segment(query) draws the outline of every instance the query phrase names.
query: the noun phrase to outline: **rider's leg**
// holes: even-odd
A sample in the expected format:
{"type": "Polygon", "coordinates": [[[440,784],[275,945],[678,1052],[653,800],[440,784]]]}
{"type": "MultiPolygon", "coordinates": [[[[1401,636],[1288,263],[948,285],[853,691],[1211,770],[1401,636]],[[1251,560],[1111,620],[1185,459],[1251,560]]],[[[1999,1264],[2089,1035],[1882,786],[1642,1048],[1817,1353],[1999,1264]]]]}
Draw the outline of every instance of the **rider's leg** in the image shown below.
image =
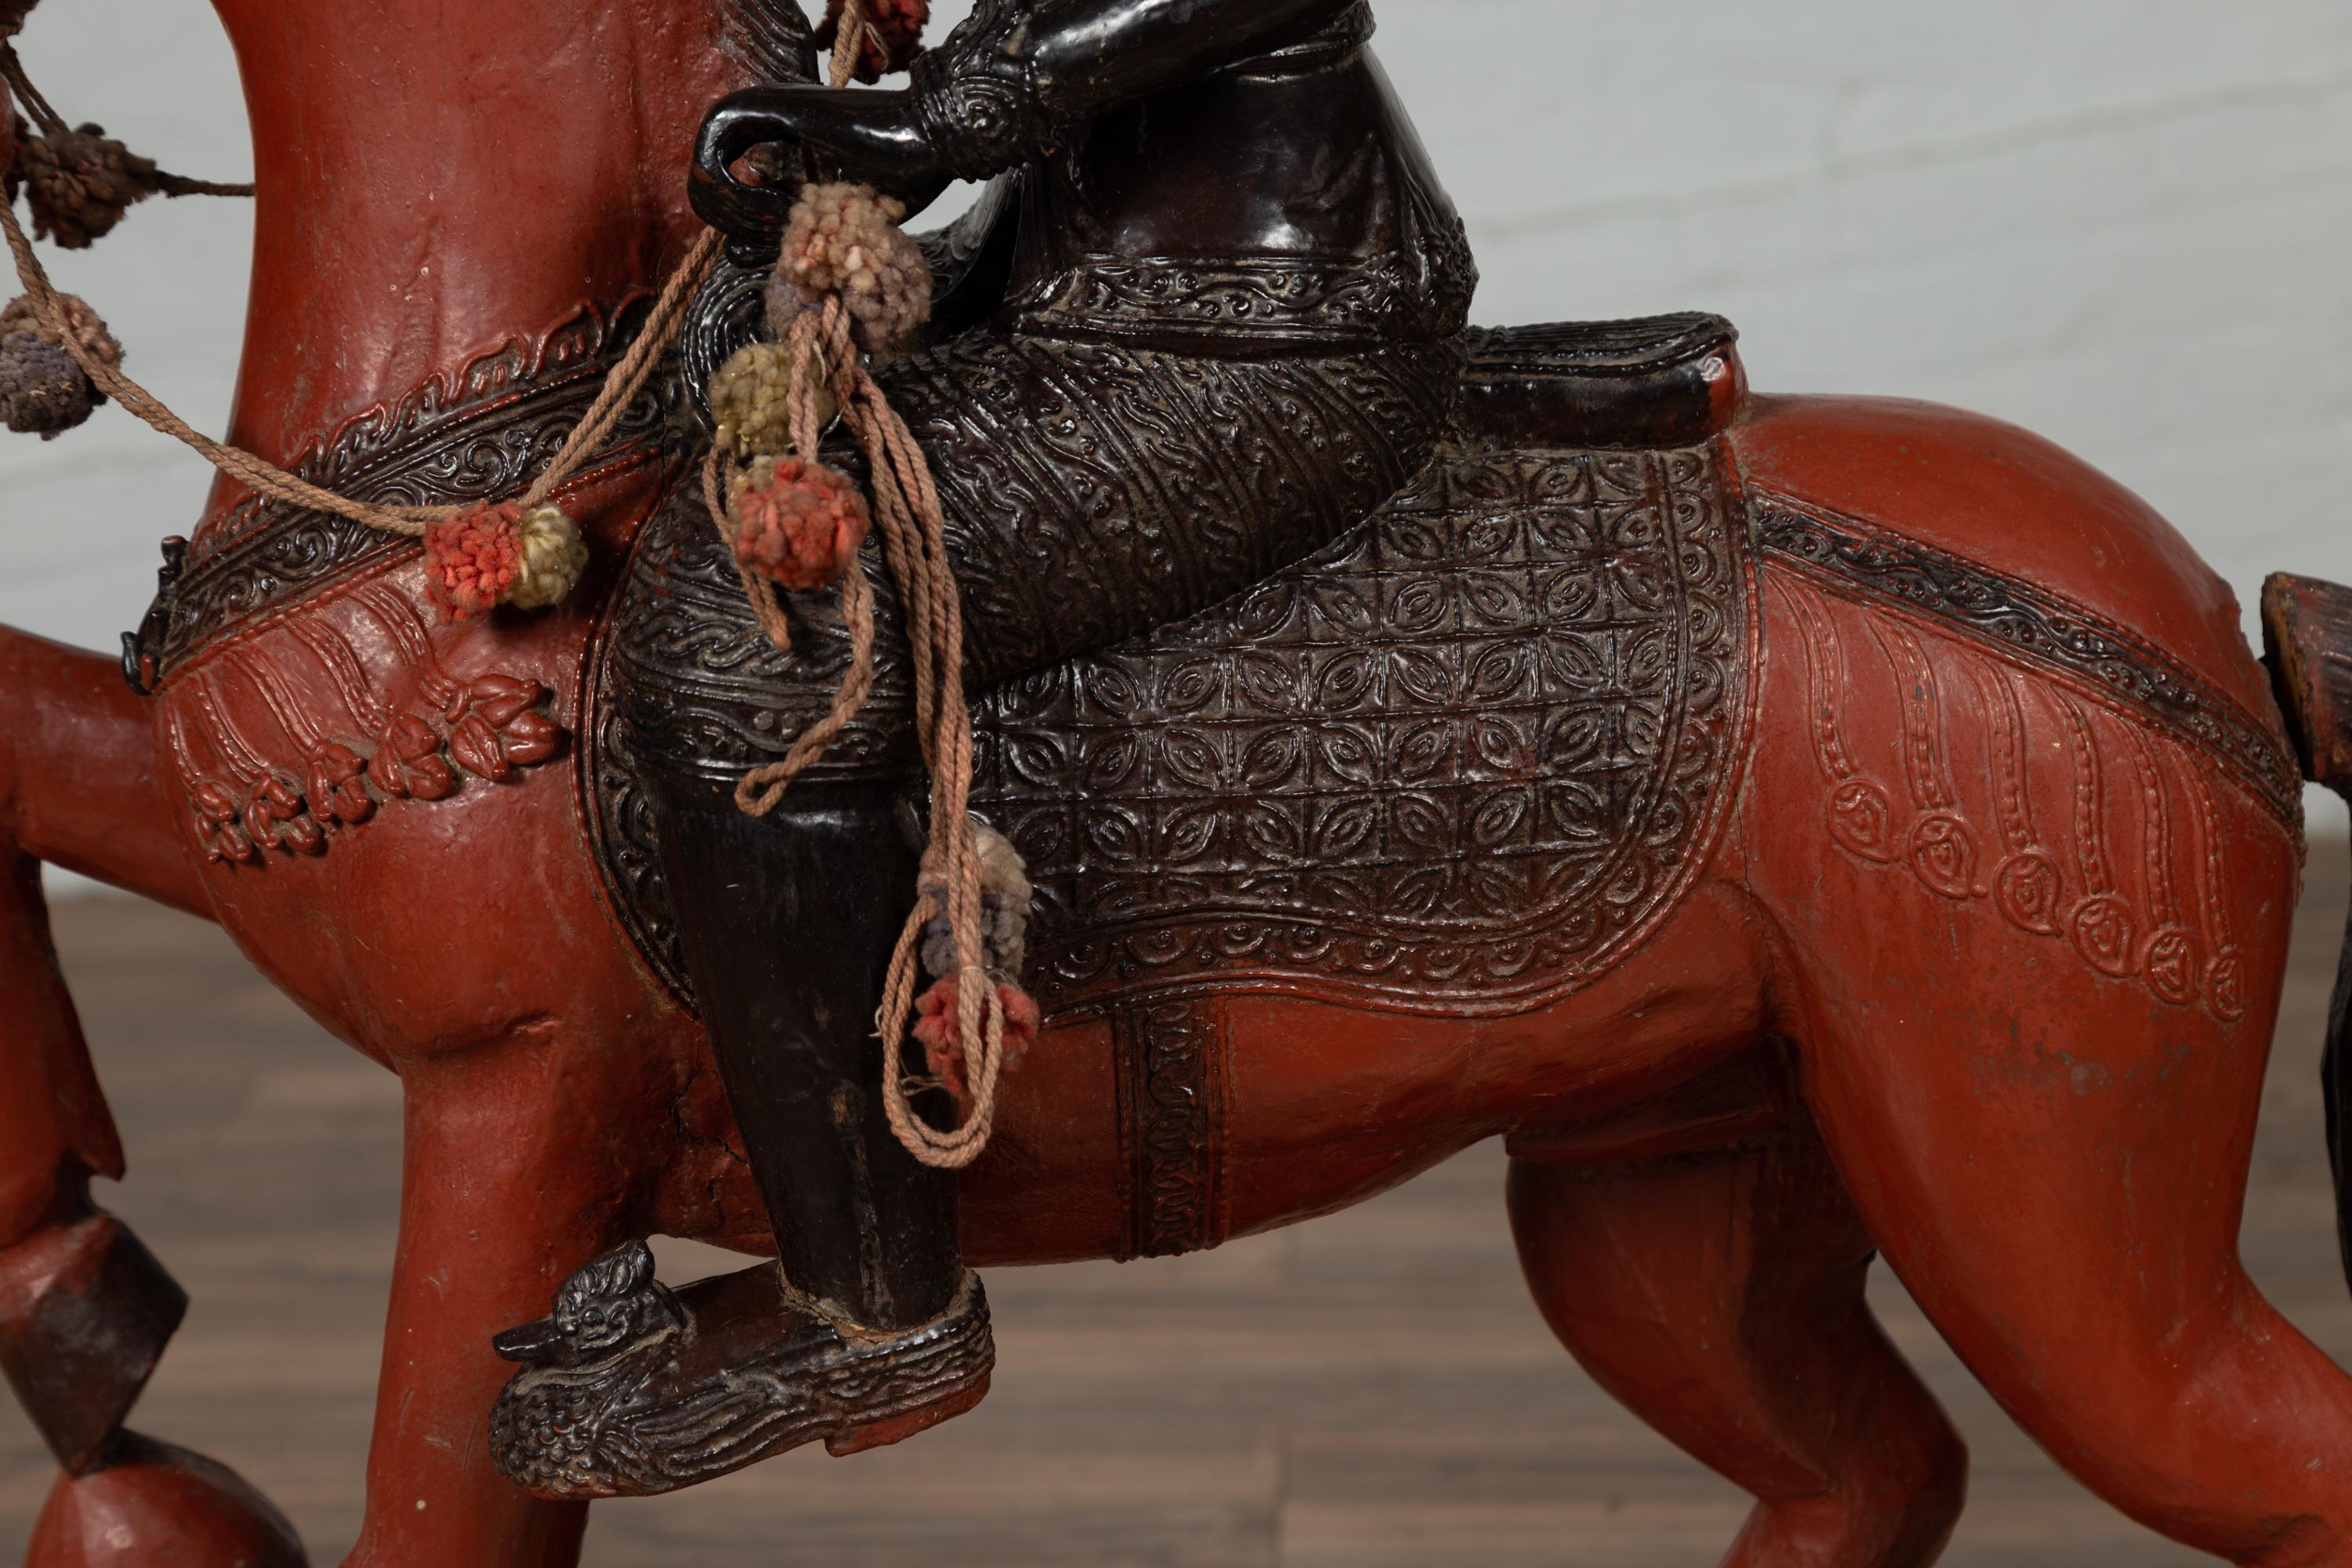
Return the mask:
{"type": "Polygon", "coordinates": [[[683,784],[663,786],[661,837],[683,939],[715,1056],[772,1218],[787,1280],[826,1311],[868,1329],[896,1330],[926,1322],[950,1305],[961,1279],[953,1177],[919,1164],[891,1133],[884,1111],[875,1018],[886,969],[913,897],[918,866],[887,786],[807,783],[794,786],[773,815],[756,821],[737,810],[730,795],[683,784]]]}
{"type": "Polygon", "coordinates": [[[669,885],[709,1042],[772,1221],[782,1261],[671,1290],[654,1280],[652,1257],[637,1243],[574,1271],[548,1317],[499,1335],[499,1352],[527,1364],[500,1396],[491,1422],[492,1450],[505,1473],[544,1498],[645,1495],[688,1487],[821,1437],[836,1455],[896,1442],[971,1407],[984,1395],[994,1361],[984,1300],[960,1261],[954,1178],[917,1163],[890,1131],[881,1097],[883,1060],[872,1035],[886,969],[913,895],[917,868],[887,787],[803,783],[772,817],[754,821],[737,811],[729,787],[656,775],[653,795],[669,885]]]}

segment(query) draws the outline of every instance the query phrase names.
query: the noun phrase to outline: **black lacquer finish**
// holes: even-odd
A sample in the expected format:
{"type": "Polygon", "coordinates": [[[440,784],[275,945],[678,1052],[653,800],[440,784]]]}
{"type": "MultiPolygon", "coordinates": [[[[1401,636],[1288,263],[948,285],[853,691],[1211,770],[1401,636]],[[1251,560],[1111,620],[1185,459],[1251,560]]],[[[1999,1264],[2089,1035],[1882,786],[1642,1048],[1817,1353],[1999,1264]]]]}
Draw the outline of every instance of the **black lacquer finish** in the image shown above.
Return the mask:
{"type": "Polygon", "coordinates": [[[845,1335],[782,1295],[775,1268],[751,1268],[670,1290],[654,1279],[650,1251],[635,1243],[579,1269],[562,1288],[551,1317],[500,1338],[501,1352],[530,1362],[499,1397],[488,1423],[489,1453],[504,1475],[542,1497],[572,1500],[660,1494],[696,1485],[820,1437],[838,1455],[903,1436],[971,1407],[985,1392],[995,1357],[986,1300],[977,1276],[964,1273],[940,1315],[898,1333],[845,1335]]]}
{"type": "MultiPolygon", "coordinates": [[[[1206,1055],[1148,1043],[1212,1037],[1126,1002],[1206,971],[1368,1003],[1503,1011],[1559,992],[1609,963],[1700,854],[1725,793],[1718,763],[1735,753],[1752,636],[1745,510],[1709,447],[1574,450],[1583,433],[1712,427],[1712,389],[1682,374],[1694,356],[1731,355],[1727,330],[1706,317],[1480,333],[1487,395],[1533,410],[1582,405],[1562,382],[1608,386],[1610,419],[1561,426],[1550,449],[1515,451],[1477,423],[1458,419],[1443,454],[1402,492],[1315,555],[1193,616],[980,694],[980,805],[1018,841],[1040,890],[1029,981],[1051,1013],[1105,1007],[1159,1084],[1180,1068],[1199,1093],[1214,1086],[1206,1055]],[[1345,843],[1344,865],[1315,867],[1311,850],[1345,843]]],[[[615,904],[654,968],[684,994],[688,987],[646,789],[655,771],[683,771],[719,783],[782,754],[841,678],[846,646],[825,599],[795,602],[795,658],[780,659],[756,628],[709,523],[683,497],[647,525],[599,660],[590,749],[598,850],[615,904]]],[[[911,695],[902,643],[886,635],[873,700],[826,761],[829,776],[889,778],[915,766],[905,738],[911,695]]],[[[1138,1247],[1215,1231],[1195,1205],[1138,1247]]]]}
{"type": "Polygon", "coordinates": [[[960,1274],[952,1176],[919,1166],[889,1131],[880,1092],[881,1058],[872,1022],[888,958],[913,898],[917,863],[887,793],[873,788],[804,786],[766,821],[743,816],[728,795],[679,781],[657,787],[656,813],[670,882],[695,890],[677,916],[719,1068],[775,1228],[786,1276],[802,1293],[861,1326],[895,1330],[921,1322],[945,1309],[960,1274]]]}
{"type": "MultiPolygon", "coordinates": [[[[719,363],[758,321],[752,263],[772,251],[792,200],[791,181],[738,177],[755,148],[761,166],[867,181],[920,207],[950,176],[1013,172],[975,215],[926,247],[940,268],[939,317],[924,345],[879,378],[923,448],[946,515],[948,551],[963,602],[964,677],[976,689],[1082,658],[1209,608],[1331,544],[1406,488],[1449,426],[1475,272],[1462,227],[1384,79],[1367,51],[1370,10],[1349,0],[1070,0],[1049,7],[989,2],[921,65],[908,93],[865,93],[786,84],[730,98],[709,115],[699,140],[691,193],[698,212],[728,233],[731,265],[706,290],[686,334],[690,375],[719,363]]],[[[607,860],[640,892],[675,893],[657,921],[689,978],[779,1238],[786,1297],[764,1346],[745,1352],[796,1392],[761,1410],[806,1412],[795,1380],[816,1379],[803,1299],[876,1330],[916,1331],[959,1299],[951,1179],[919,1167],[888,1132],[872,1013],[916,877],[895,817],[896,782],[914,770],[896,597],[877,581],[885,654],[875,702],[771,819],[736,812],[729,787],[831,700],[846,654],[831,595],[791,605],[794,647],[780,656],[751,626],[725,552],[691,495],[680,495],[647,523],[600,652],[592,764],[607,860]]],[[[1136,1250],[1175,1251],[1204,1241],[1218,1226],[1194,1120],[1157,1118],[1133,1177],[1153,1193],[1136,1250]]],[[[643,1371],[583,1388],[581,1411],[698,1396],[709,1370],[664,1350],[673,1331],[656,1325],[643,1371]]],[[[1160,1043],[1121,1091],[1136,1115],[1222,1055],[1154,1014],[1143,1033],[1160,1043]]],[[[572,1408],[572,1372],[542,1364],[521,1376],[503,1405],[514,1421],[536,1426],[572,1408]]],[[[944,1378],[933,1410],[983,1386],[983,1373],[944,1378]]],[[[854,1426],[893,1422],[884,1380],[854,1426]]],[[[728,1320],[760,1346],[756,1312],[728,1320]]],[[[918,1346],[890,1363],[895,1374],[919,1363],[918,1346]]]]}
{"type": "Polygon", "coordinates": [[[1372,33],[1369,7],[1324,0],[1111,0],[1034,15],[1030,5],[989,5],[921,62],[911,95],[788,85],[733,95],[714,110],[703,131],[692,187],[698,212],[734,238],[739,257],[772,256],[793,193],[744,181],[734,165],[752,147],[774,143],[811,147],[818,163],[926,203],[948,171],[974,177],[1023,169],[1018,244],[1005,289],[1021,329],[1065,337],[1106,334],[1170,348],[1262,356],[1278,343],[1352,350],[1459,331],[1475,277],[1457,216],[1366,42],[1372,33]]]}
{"type": "Polygon", "coordinates": [[[1506,446],[1545,446],[1566,436],[1577,446],[1643,448],[1704,442],[1717,428],[1727,405],[1740,395],[1734,327],[1718,315],[1685,313],[1622,321],[1533,325],[1470,333],[1461,397],[1461,422],[1486,439],[1506,446]]]}

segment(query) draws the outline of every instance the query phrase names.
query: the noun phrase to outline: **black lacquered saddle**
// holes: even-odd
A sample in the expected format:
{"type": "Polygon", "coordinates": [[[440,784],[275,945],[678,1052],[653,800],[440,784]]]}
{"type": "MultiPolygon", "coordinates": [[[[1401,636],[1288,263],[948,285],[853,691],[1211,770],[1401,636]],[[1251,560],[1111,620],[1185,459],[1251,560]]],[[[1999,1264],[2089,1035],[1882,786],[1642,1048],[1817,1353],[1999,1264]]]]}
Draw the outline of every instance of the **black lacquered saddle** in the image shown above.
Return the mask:
{"type": "MultiPolygon", "coordinates": [[[[1108,1010],[1214,980],[1225,992],[1255,984],[1413,1008],[1516,1010],[1557,995],[1606,965],[1666,910],[1707,847],[1733,783],[1754,635],[1746,516],[1714,446],[1742,390],[1733,330],[1720,317],[1686,316],[1473,332],[1454,424],[1436,458],[1391,502],[1312,556],[1191,619],[981,693],[975,805],[1023,850],[1038,891],[1028,982],[1050,1014],[1108,1010]]],[[[751,624],[725,554],[689,496],[648,523],[598,658],[588,753],[594,827],[614,903],[664,980],[687,993],[635,749],[651,726],[611,699],[623,658],[638,708],[657,668],[664,735],[719,770],[748,769],[782,753],[797,730],[769,701],[777,659],[751,624]]],[[[885,659],[875,704],[906,702],[904,671],[885,659]]]]}

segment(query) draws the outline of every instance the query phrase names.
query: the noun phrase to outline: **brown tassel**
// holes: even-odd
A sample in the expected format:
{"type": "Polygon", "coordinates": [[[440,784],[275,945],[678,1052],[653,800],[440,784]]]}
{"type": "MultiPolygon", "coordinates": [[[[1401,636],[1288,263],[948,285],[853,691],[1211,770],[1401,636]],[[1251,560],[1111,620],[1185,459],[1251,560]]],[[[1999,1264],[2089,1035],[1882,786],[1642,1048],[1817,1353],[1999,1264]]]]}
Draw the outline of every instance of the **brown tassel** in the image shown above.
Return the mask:
{"type": "Polygon", "coordinates": [[[16,433],[38,435],[48,440],[86,422],[94,407],[92,387],[79,367],[61,347],[30,331],[16,331],[0,338],[0,425],[16,433]]]}

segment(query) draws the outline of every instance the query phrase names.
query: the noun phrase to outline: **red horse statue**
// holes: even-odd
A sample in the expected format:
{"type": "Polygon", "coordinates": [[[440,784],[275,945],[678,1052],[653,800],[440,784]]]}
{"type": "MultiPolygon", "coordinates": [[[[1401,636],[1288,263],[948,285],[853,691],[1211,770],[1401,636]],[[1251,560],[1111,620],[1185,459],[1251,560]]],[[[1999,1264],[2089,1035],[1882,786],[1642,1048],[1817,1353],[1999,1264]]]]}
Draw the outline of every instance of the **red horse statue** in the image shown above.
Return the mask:
{"type": "Polygon", "coordinates": [[[220,482],[123,663],[0,629],[0,1363],[62,1467],[31,1549],[35,1568],[301,1563],[285,1521],[228,1470],[123,1426],[184,1304],[166,1273],[88,1191],[125,1163],[49,942],[37,868],[57,865],[216,921],[313,1018],[401,1078],[405,1110],[400,1234],[356,1566],[573,1564],[594,1496],[667,1489],[821,1436],[838,1453],[904,1437],[979,1398],[992,1364],[971,1267],[1186,1252],[1337,1210],[1499,1136],[1527,1280],[1567,1350],[1629,1408],[1759,1500],[1727,1561],[1740,1568],[1918,1568],[1943,1551],[1965,1493],[1965,1449],[1864,1301],[1880,1254],[2000,1404],[2086,1485],[2153,1531],[2242,1565],[2352,1568],[2352,1383],[2249,1283],[2236,1234],[2302,863],[2301,788],[2352,779],[2352,590],[2274,579],[2269,667],[2249,652],[2231,591],[2132,493],[2022,430],[1916,402],[1751,395],[1727,324],[1710,317],[1484,331],[1463,324],[1472,269],[1457,225],[1370,54],[1364,5],[1181,0],[992,0],[905,94],[812,87],[811,21],[790,0],[216,1],[246,80],[257,161],[257,248],[231,440],[344,496],[415,505],[495,500],[520,489],[577,422],[708,218],[731,242],[664,375],[556,496],[591,549],[586,582],[555,609],[440,616],[415,543],[220,482]],[[838,677],[839,620],[795,597],[797,666],[761,637],[699,504],[708,373],[755,331],[777,200],[753,166],[796,142],[919,205],[954,174],[995,181],[974,216],[922,242],[935,289],[919,352],[877,370],[938,473],[969,625],[975,810],[1024,861],[1034,912],[1013,969],[1044,1018],[981,1159],[948,1178],[870,1139],[874,1047],[813,1067],[841,1138],[793,1157],[754,1038],[864,1012],[914,868],[861,765],[886,774],[909,696],[888,594],[874,704],[760,834],[696,799],[787,747],[838,677]],[[660,1232],[784,1260],[673,1292],[633,1245],[660,1232]],[[812,1301],[833,1246],[881,1362],[812,1301]],[[822,1210],[872,1219],[825,1240],[822,1210]]]}

